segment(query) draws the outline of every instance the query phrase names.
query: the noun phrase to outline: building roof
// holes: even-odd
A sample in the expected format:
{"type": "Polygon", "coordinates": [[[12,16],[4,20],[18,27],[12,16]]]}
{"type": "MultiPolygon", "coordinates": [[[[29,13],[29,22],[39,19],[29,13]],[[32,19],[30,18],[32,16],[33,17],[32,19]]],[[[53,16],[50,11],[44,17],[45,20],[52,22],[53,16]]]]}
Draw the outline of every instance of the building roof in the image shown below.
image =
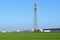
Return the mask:
{"type": "Polygon", "coordinates": [[[42,29],[45,30],[60,30],[60,28],[49,28],[47,29],[42,29]]]}

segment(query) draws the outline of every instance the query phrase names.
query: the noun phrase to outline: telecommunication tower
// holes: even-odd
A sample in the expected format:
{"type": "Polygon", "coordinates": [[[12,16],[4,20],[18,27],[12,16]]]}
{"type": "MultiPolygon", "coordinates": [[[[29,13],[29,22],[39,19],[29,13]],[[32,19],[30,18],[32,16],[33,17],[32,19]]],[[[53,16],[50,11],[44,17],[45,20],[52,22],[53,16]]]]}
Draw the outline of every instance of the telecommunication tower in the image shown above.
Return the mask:
{"type": "Polygon", "coordinates": [[[39,32],[39,30],[37,26],[37,4],[35,2],[34,7],[34,32],[39,32]]]}

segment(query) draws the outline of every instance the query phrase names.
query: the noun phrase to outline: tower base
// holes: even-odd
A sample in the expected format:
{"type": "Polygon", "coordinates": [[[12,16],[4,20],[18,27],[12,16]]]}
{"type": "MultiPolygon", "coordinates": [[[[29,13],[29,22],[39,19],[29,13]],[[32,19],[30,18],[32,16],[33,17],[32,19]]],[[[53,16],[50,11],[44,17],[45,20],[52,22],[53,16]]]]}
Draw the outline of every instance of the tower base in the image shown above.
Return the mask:
{"type": "Polygon", "coordinates": [[[36,30],[33,31],[35,32],[42,32],[38,29],[36,30]]]}

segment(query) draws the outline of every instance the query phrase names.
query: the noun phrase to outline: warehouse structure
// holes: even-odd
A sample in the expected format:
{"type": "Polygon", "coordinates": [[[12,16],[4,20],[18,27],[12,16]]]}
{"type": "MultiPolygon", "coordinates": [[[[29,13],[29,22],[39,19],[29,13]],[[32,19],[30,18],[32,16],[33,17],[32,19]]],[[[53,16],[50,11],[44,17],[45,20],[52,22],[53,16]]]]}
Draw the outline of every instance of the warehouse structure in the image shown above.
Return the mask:
{"type": "Polygon", "coordinates": [[[51,28],[49,29],[43,29],[43,32],[60,32],[60,28],[51,28]]]}

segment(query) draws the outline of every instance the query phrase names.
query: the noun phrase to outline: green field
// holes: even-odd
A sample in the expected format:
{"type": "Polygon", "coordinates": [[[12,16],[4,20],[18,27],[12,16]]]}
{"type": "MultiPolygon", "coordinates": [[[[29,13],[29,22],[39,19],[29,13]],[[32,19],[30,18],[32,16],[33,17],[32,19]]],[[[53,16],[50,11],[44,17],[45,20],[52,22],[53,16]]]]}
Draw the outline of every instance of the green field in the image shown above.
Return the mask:
{"type": "Polygon", "coordinates": [[[0,33],[0,40],[60,40],[60,33],[29,33],[25,32],[27,33],[0,33]]]}

